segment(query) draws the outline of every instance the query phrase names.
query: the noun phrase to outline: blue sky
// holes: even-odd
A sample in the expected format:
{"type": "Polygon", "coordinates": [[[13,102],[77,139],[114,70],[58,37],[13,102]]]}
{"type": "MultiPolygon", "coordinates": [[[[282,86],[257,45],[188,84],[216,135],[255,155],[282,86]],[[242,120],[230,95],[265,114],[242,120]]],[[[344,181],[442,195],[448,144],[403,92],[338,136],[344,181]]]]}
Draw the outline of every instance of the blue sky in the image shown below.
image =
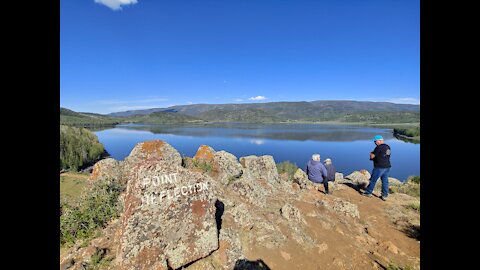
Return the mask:
{"type": "Polygon", "coordinates": [[[419,104],[420,94],[420,22],[419,1],[367,0],[338,1],[262,0],[197,1],[191,0],[60,0],[60,106],[78,111],[102,113],[197,103],[241,103],[287,101],[336,100],[364,100],[419,104]]]}

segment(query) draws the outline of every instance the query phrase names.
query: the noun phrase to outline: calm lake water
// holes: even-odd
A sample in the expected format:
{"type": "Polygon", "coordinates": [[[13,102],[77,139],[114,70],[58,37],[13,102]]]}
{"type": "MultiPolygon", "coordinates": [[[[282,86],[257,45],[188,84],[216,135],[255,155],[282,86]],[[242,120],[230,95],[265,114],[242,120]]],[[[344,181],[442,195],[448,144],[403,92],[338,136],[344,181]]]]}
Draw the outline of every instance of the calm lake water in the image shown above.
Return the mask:
{"type": "Polygon", "coordinates": [[[379,134],[383,136],[386,143],[390,145],[392,150],[390,176],[403,181],[410,175],[420,175],[420,144],[415,144],[396,139],[393,135],[391,129],[340,125],[314,124],[270,124],[266,125],[252,124],[223,124],[189,125],[119,125],[113,128],[94,132],[112,157],[118,160],[122,160],[129,155],[136,143],[149,140],[159,139],[167,142],[179,151],[181,155],[193,157],[200,145],[205,144],[210,146],[217,151],[224,150],[233,154],[239,158],[248,155],[273,155],[275,162],[290,161],[303,169],[313,153],[320,153],[322,161],[328,157],[332,160],[338,171],[346,175],[355,170],[366,169],[371,172],[373,165],[369,158],[369,154],[375,146],[372,140],[374,135],[379,134]]]}

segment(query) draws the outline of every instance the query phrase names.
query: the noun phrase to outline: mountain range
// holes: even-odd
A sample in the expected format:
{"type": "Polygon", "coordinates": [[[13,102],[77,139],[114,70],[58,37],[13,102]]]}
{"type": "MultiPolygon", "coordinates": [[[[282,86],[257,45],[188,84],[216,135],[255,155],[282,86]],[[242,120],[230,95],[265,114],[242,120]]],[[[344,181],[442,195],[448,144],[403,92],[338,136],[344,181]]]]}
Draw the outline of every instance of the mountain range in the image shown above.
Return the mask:
{"type": "Polygon", "coordinates": [[[286,122],[304,122],[327,121],[352,122],[379,123],[420,123],[420,105],[401,104],[382,102],[339,100],[320,100],[322,101],[278,102],[239,104],[204,104],[178,105],[165,108],[154,108],[142,110],[134,110],[110,113],[105,115],[88,113],[78,113],[62,108],[61,115],[66,119],[71,120],[75,117],[83,122],[89,118],[97,122],[146,123],[162,123],[167,122],[171,123],[194,122],[242,122],[263,123],[286,122]]]}

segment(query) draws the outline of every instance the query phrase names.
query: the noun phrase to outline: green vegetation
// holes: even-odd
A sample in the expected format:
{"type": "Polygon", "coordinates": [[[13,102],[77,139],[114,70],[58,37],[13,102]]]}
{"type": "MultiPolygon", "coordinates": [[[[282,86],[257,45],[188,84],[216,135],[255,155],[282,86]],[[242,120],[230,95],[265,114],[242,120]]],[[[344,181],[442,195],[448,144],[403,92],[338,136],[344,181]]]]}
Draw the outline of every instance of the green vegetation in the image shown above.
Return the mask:
{"type": "Polygon", "coordinates": [[[395,136],[396,135],[405,136],[411,138],[419,137],[420,135],[420,127],[416,126],[418,127],[412,128],[394,128],[393,132],[395,136]]]}
{"type": "Polygon", "coordinates": [[[137,115],[126,117],[122,117],[116,118],[122,123],[132,123],[153,124],[177,123],[200,123],[205,122],[204,120],[191,116],[173,112],[156,112],[146,115],[137,115]]]}
{"type": "Polygon", "coordinates": [[[192,163],[194,167],[199,168],[204,172],[206,172],[208,173],[212,171],[212,165],[208,162],[203,161],[194,159],[192,159],[192,163]]]}
{"type": "Polygon", "coordinates": [[[413,183],[420,184],[420,176],[412,176],[409,180],[413,182],[413,183]]]}
{"type": "Polygon", "coordinates": [[[285,173],[288,175],[288,179],[292,181],[293,181],[293,177],[298,168],[298,166],[288,161],[284,161],[276,164],[277,170],[279,174],[285,173]]]}
{"type": "Polygon", "coordinates": [[[84,128],[78,128],[64,125],[60,125],[60,170],[65,169],[76,170],[84,165],[99,159],[104,152],[104,147],[98,140],[97,136],[95,134],[84,128]]]}
{"type": "Polygon", "coordinates": [[[380,124],[403,123],[420,123],[420,112],[361,112],[359,113],[349,113],[343,116],[340,116],[340,121],[345,122],[361,122],[369,124],[380,124]]]}
{"type": "Polygon", "coordinates": [[[70,201],[78,199],[83,193],[86,190],[88,174],[80,173],[69,172],[67,173],[62,173],[60,176],[60,201],[68,200],[70,201]]]}
{"type": "Polygon", "coordinates": [[[113,181],[103,180],[94,183],[90,190],[86,192],[76,201],[65,201],[61,202],[60,231],[60,246],[72,244],[81,239],[90,239],[98,229],[103,227],[112,219],[118,217],[121,210],[118,201],[119,194],[126,188],[113,181]]]}
{"type": "Polygon", "coordinates": [[[408,178],[404,184],[398,187],[396,186],[391,186],[390,189],[391,193],[402,193],[415,197],[419,198],[420,196],[420,176],[413,176],[408,178]]]}
{"type": "Polygon", "coordinates": [[[258,123],[266,123],[279,122],[280,120],[272,114],[261,109],[254,109],[232,110],[214,109],[200,114],[199,117],[206,120],[210,121],[227,122],[235,122],[258,123]]]}
{"type": "Polygon", "coordinates": [[[115,257],[113,255],[107,256],[105,256],[106,250],[104,249],[98,249],[96,253],[95,254],[91,256],[91,262],[87,265],[86,270],[95,270],[106,269],[108,268],[115,257]]]}
{"type": "Polygon", "coordinates": [[[405,206],[408,209],[412,209],[418,212],[420,212],[420,202],[416,202],[409,204],[405,206]]]}
{"type": "Polygon", "coordinates": [[[64,108],[60,108],[60,124],[63,125],[78,126],[87,127],[106,126],[104,125],[110,126],[120,123],[117,119],[98,114],[90,113],[80,113],[64,108]]]}
{"type": "Polygon", "coordinates": [[[124,123],[162,124],[169,123],[191,123],[220,122],[267,123],[297,123],[320,122],[357,123],[364,125],[420,123],[419,105],[398,104],[379,102],[335,101],[313,101],[311,102],[277,102],[246,104],[198,104],[174,106],[167,108],[154,108],[146,110],[142,110],[113,113],[109,115],[104,115],[89,113],[78,113],[61,107],[61,124],[80,125],[91,127],[97,125],[124,123]]]}

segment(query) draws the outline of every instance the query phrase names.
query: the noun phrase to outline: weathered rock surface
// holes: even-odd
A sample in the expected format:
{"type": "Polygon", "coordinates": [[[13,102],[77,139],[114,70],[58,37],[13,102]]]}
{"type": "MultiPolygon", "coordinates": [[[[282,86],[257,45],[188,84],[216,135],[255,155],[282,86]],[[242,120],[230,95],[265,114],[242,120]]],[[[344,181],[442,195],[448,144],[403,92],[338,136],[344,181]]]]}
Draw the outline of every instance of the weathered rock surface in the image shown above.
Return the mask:
{"type": "MultiPolygon", "coordinates": [[[[137,144],[125,161],[105,160],[96,164],[94,179],[116,179],[126,184],[126,191],[121,195],[124,211],[115,224],[104,229],[104,234],[84,247],[75,246],[61,260],[61,269],[83,269],[89,266],[92,257],[102,252],[108,256],[116,256],[109,269],[199,269],[226,270],[244,266],[266,265],[272,269],[315,269],[320,265],[325,269],[376,269],[380,263],[384,265],[399,262],[403,265],[419,266],[418,251],[408,251],[409,246],[393,240],[401,236],[399,230],[389,231],[383,237],[380,231],[392,226],[376,223],[383,218],[390,219],[374,210],[365,214],[361,212],[373,206],[364,204],[388,204],[387,210],[396,213],[398,223],[414,210],[407,210],[404,205],[414,201],[410,196],[403,194],[392,194],[392,200],[385,202],[361,196],[346,184],[367,186],[370,176],[367,170],[356,171],[346,177],[337,172],[335,182],[328,182],[333,195],[323,195],[323,185],[312,183],[300,168],[294,173],[293,182],[282,180],[277,171],[275,161],[272,156],[248,156],[238,158],[225,151],[217,151],[206,145],[201,145],[193,158],[183,157],[166,142],[157,140],[137,144]],[[394,200],[401,200],[404,204],[396,205],[394,200]]],[[[393,179],[388,179],[392,185],[401,184],[393,179]]]]}
{"type": "Polygon", "coordinates": [[[93,168],[92,172],[89,178],[90,180],[95,181],[99,181],[109,179],[121,179],[122,162],[116,160],[112,158],[107,158],[102,160],[101,160],[94,165],[93,168]]]}
{"type": "Polygon", "coordinates": [[[120,248],[116,258],[121,269],[157,269],[178,268],[198,259],[205,257],[218,248],[218,239],[215,215],[215,199],[209,190],[212,180],[208,175],[189,171],[181,166],[181,155],[166,142],[158,141],[137,144],[127,159],[129,160],[128,182],[125,199],[125,212],[122,217],[120,248]]]}

